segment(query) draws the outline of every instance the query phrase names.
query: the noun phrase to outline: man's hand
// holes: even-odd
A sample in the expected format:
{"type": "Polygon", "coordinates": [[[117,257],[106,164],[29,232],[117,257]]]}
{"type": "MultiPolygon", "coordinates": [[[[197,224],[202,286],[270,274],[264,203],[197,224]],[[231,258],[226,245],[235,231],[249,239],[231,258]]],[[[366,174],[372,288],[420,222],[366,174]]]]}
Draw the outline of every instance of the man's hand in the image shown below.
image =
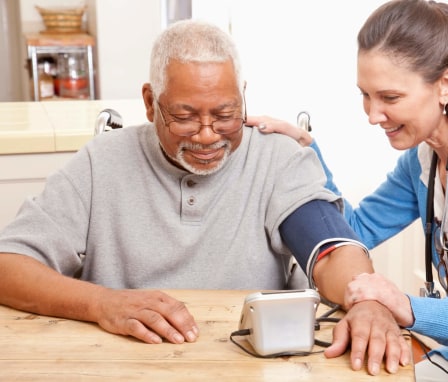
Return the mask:
{"type": "Polygon", "coordinates": [[[386,370],[391,373],[396,373],[400,364],[404,366],[410,362],[411,356],[411,351],[391,313],[386,307],[375,301],[366,301],[355,304],[333,330],[333,342],[331,346],[326,349],[324,353],[326,357],[331,358],[336,357],[344,353],[351,341],[351,365],[354,370],[360,370],[363,365],[366,352],[368,357],[367,365],[368,371],[371,375],[376,375],[380,372],[380,368],[384,357],[386,364],[386,370]]]}
{"type": "Polygon", "coordinates": [[[193,342],[197,339],[199,332],[198,328],[192,316],[183,303],[162,292],[153,290],[115,290],[81,280],[64,276],[54,270],[32,258],[22,255],[2,253],[0,257],[0,303],[15,308],[40,314],[92,322],[96,322],[104,329],[112,333],[132,336],[148,343],[161,343],[163,338],[173,343],[193,342]],[[18,273],[22,277],[15,277],[18,273]]]}
{"type": "Polygon", "coordinates": [[[132,336],[145,342],[154,344],[161,343],[163,338],[173,343],[194,342],[200,333],[192,316],[183,303],[160,291],[148,290],[116,290],[106,289],[101,293],[98,305],[98,315],[97,322],[104,329],[112,333],[132,336]]]}

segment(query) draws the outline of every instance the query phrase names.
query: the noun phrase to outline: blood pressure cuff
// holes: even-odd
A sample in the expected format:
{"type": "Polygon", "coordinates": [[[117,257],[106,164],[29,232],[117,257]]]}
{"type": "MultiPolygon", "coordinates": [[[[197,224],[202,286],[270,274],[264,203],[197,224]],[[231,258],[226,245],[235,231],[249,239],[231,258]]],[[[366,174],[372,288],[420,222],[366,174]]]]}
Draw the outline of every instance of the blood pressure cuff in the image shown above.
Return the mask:
{"type": "Polygon", "coordinates": [[[327,201],[319,200],[314,200],[301,206],[288,216],[282,223],[279,228],[282,239],[294,256],[302,269],[308,276],[310,284],[314,284],[312,281],[312,271],[318,255],[330,247],[351,244],[362,247],[368,256],[367,248],[361,244],[357,235],[348,224],[338,209],[336,205],[327,201]]]}

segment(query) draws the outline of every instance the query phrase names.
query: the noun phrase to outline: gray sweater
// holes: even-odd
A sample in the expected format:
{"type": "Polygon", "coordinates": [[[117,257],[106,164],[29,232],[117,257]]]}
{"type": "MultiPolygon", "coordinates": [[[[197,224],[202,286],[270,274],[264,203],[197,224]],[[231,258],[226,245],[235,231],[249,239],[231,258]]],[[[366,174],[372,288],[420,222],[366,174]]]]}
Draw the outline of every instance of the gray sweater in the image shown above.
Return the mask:
{"type": "Polygon", "coordinates": [[[312,199],[337,200],[336,196],[324,188],[326,178],[316,155],[311,148],[303,148],[291,139],[278,134],[264,135],[257,130],[245,127],[242,143],[220,171],[208,176],[193,175],[170,164],[163,155],[153,125],[147,124],[105,133],[94,138],[73,157],[66,166],[49,177],[43,194],[25,201],[16,218],[0,235],[0,252],[20,253],[30,256],[65,274],[114,288],[280,289],[284,287],[290,254],[281,241],[279,225],[295,209],[312,199]]]}

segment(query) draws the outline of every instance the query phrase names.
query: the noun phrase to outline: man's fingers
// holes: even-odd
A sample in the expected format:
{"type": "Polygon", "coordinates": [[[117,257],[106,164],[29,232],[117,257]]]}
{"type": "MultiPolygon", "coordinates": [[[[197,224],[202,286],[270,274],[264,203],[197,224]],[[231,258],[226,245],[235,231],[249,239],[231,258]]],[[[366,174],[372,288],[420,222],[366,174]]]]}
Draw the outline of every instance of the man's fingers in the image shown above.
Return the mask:
{"type": "Polygon", "coordinates": [[[173,343],[183,343],[184,341],[193,342],[198,338],[199,331],[193,317],[189,312],[184,303],[173,298],[163,293],[157,296],[157,311],[148,309],[142,311],[138,318],[145,326],[162,337],[173,343]]]}
{"type": "Polygon", "coordinates": [[[367,340],[364,347],[364,338],[363,340],[360,349],[363,347],[365,352],[368,342],[368,362],[367,366],[368,370],[371,375],[378,375],[380,371],[384,356],[387,356],[386,351],[386,343],[391,345],[390,341],[393,341],[392,335],[387,334],[385,335],[381,327],[371,326],[370,336],[367,340]],[[389,336],[388,340],[385,336],[389,336]]]}
{"type": "Polygon", "coordinates": [[[342,355],[346,350],[350,342],[350,334],[348,325],[346,321],[342,319],[335,327],[333,330],[333,340],[331,345],[324,351],[324,355],[328,358],[333,358],[342,355]]]}
{"type": "Polygon", "coordinates": [[[392,338],[388,338],[388,343],[386,351],[386,370],[390,373],[395,373],[398,371],[399,365],[405,366],[409,364],[411,359],[411,350],[409,345],[403,335],[398,335],[394,333],[387,336],[392,336],[392,338]],[[393,338],[396,337],[396,340],[393,338]]]}
{"type": "Polygon", "coordinates": [[[405,337],[402,335],[400,339],[401,353],[400,359],[400,363],[402,366],[406,366],[411,363],[412,355],[412,351],[411,347],[410,342],[406,341],[405,337]]]}
{"type": "Polygon", "coordinates": [[[130,319],[126,322],[125,334],[134,337],[146,343],[154,344],[158,344],[162,342],[162,338],[150,330],[138,320],[134,319],[130,319]]]}
{"type": "Polygon", "coordinates": [[[390,312],[383,306],[376,302],[365,302],[356,305],[338,322],[333,331],[333,344],[325,350],[324,355],[329,358],[336,357],[344,353],[351,340],[351,352],[350,357],[353,370],[360,370],[363,366],[365,359],[367,353],[368,357],[367,366],[368,372],[372,375],[376,375],[380,373],[382,363],[385,362],[385,367],[388,372],[395,373],[398,369],[400,364],[405,366],[410,362],[411,356],[411,351],[400,329],[394,320],[390,312]],[[372,311],[376,312],[372,316],[372,311]],[[374,309],[368,309],[369,306],[374,309]]]}
{"type": "Polygon", "coordinates": [[[119,291],[107,290],[100,304],[101,314],[98,315],[98,324],[106,330],[113,333],[132,336],[148,343],[160,343],[164,339],[173,343],[194,342],[200,333],[193,317],[189,312],[184,303],[177,300],[160,291],[130,290],[123,290],[119,291]]]}
{"type": "Polygon", "coordinates": [[[354,333],[346,316],[338,322],[333,331],[333,341],[331,346],[324,351],[324,355],[329,358],[340,356],[345,352],[351,341],[351,352],[350,357],[353,370],[359,370],[362,368],[368,344],[368,332],[360,334],[354,333]]]}
{"type": "Polygon", "coordinates": [[[350,357],[353,370],[359,370],[363,367],[366,352],[369,345],[369,338],[368,336],[369,332],[356,333],[358,332],[352,332],[351,339],[352,343],[351,344],[351,352],[350,357]]]}

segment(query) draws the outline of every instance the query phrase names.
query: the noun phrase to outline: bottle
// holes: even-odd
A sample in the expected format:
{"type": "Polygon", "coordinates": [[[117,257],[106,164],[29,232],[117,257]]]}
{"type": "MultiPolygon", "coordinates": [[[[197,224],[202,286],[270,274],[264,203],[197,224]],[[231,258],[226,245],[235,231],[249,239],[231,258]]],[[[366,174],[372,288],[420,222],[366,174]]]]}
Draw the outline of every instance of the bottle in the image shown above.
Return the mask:
{"type": "Polygon", "coordinates": [[[45,67],[43,64],[39,64],[38,67],[38,91],[39,99],[41,100],[48,99],[54,97],[54,85],[53,78],[50,74],[45,71],[45,67]]]}
{"type": "Polygon", "coordinates": [[[39,58],[38,63],[43,63],[44,65],[44,72],[48,74],[53,78],[54,90],[54,95],[57,96],[59,95],[59,91],[57,75],[57,66],[56,61],[54,56],[46,56],[42,58],[39,58]]]}

